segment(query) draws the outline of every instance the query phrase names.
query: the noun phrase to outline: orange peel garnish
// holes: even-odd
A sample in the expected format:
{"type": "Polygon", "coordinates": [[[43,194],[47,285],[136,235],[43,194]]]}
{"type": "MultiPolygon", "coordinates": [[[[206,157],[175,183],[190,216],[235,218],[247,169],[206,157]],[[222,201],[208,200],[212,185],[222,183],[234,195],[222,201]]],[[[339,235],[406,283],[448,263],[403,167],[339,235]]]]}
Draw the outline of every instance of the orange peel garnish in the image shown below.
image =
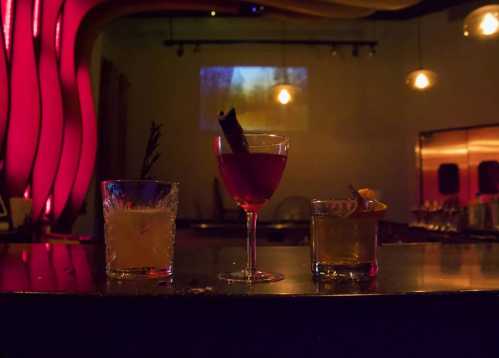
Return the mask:
{"type": "Polygon", "coordinates": [[[376,200],[376,196],[375,192],[371,189],[367,188],[363,188],[358,190],[359,195],[363,197],[362,198],[369,200],[376,200]]]}

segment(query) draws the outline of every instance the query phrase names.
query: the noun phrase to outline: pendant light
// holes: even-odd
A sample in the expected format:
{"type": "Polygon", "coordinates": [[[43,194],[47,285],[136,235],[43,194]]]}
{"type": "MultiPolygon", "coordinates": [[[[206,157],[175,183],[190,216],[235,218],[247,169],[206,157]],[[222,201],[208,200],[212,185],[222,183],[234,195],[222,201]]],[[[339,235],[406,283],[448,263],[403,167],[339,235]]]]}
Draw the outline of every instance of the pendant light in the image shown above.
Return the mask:
{"type": "Polygon", "coordinates": [[[284,70],[284,75],[282,81],[273,86],[273,97],[275,101],[282,105],[286,105],[292,102],[295,98],[297,92],[297,88],[288,81],[286,68],[284,70]]]}
{"type": "Polygon", "coordinates": [[[473,11],[465,18],[464,22],[463,33],[465,37],[469,37],[483,39],[499,38],[499,4],[492,4],[481,7],[473,11]]]}
{"type": "Polygon", "coordinates": [[[406,79],[406,84],[412,89],[419,91],[425,91],[430,89],[436,84],[437,78],[435,73],[423,67],[422,62],[421,34],[421,21],[422,20],[418,19],[417,26],[417,40],[418,62],[418,69],[413,71],[409,73],[406,79]]]}
{"type": "Polygon", "coordinates": [[[292,102],[297,94],[297,88],[289,81],[288,72],[286,65],[285,40],[285,25],[283,21],[282,38],[283,42],[281,51],[282,59],[282,65],[281,70],[279,74],[278,82],[273,86],[272,95],[274,100],[278,103],[284,106],[292,102]]]}

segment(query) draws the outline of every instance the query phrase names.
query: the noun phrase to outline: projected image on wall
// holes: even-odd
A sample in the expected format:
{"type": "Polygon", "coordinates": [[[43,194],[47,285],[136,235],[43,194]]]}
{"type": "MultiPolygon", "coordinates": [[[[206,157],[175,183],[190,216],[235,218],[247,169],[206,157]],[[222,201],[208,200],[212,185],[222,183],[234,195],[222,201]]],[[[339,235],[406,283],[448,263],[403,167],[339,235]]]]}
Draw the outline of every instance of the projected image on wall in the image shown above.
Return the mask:
{"type": "Polygon", "coordinates": [[[308,129],[307,69],[303,67],[270,67],[248,66],[222,67],[215,66],[213,67],[201,67],[200,72],[200,128],[204,130],[218,130],[217,115],[220,111],[235,107],[241,124],[245,130],[301,131],[308,129]]]}

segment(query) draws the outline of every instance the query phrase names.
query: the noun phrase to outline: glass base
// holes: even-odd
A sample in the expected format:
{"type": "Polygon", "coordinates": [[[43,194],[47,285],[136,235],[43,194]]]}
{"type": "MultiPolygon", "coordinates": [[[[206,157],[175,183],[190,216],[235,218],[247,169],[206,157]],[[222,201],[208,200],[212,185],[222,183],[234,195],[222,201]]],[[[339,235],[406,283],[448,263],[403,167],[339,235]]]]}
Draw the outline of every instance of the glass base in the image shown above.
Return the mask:
{"type": "Polygon", "coordinates": [[[235,272],[227,273],[223,273],[219,274],[219,279],[226,281],[229,283],[235,282],[254,283],[258,283],[273,282],[280,281],[284,279],[284,275],[277,273],[261,272],[263,271],[258,270],[252,273],[245,269],[235,272]]]}
{"type": "Polygon", "coordinates": [[[377,275],[378,267],[376,263],[364,263],[352,265],[342,264],[331,264],[317,263],[312,266],[312,271],[314,278],[327,281],[330,280],[343,280],[362,281],[369,280],[377,275]]]}
{"type": "Polygon", "coordinates": [[[107,269],[107,275],[109,278],[121,280],[134,279],[146,279],[167,278],[172,276],[173,272],[171,268],[165,269],[159,269],[151,268],[145,267],[147,268],[132,268],[119,270],[113,269],[107,269]]]}

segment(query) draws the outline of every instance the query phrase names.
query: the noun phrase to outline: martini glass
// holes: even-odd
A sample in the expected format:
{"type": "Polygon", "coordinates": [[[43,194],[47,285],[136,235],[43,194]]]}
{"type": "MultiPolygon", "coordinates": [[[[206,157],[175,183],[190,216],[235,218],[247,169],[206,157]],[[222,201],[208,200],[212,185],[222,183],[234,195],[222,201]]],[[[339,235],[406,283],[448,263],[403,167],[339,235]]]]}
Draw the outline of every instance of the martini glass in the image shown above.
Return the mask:
{"type": "Polygon", "coordinates": [[[256,225],[259,211],[271,197],[280,182],[287,160],[287,154],[289,146],[289,141],[287,137],[265,133],[245,133],[248,145],[248,152],[232,152],[231,148],[224,138],[220,136],[214,138],[214,150],[218,160],[219,170],[224,183],[228,191],[234,200],[246,213],[247,225],[247,240],[246,244],[247,256],[247,263],[245,268],[237,272],[223,273],[219,275],[222,280],[253,283],[278,281],[284,278],[282,274],[265,272],[257,269],[256,264],[256,225]]]}

